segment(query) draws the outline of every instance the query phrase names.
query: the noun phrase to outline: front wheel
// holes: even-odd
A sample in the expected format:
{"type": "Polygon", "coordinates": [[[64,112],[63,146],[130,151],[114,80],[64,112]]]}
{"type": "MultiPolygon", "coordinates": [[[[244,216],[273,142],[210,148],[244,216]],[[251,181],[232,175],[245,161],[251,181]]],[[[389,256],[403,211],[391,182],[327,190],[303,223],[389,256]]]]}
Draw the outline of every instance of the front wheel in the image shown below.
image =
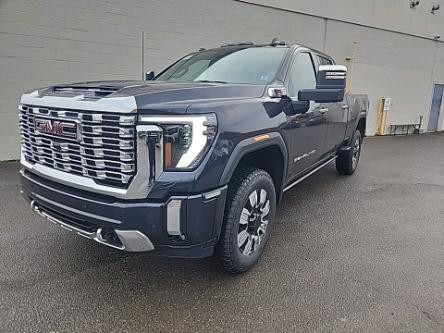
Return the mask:
{"type": "Polygon", "coordinates": [[[231,273],[241,273],[246,271],[253,267],[259,260],[263,252],[269,238],[276,208],[276,195],[273,181],[269,174],[264,170],[251,168],[244,168],[234,178],[229,187],[226,209],[220,240],[216,248],[218,255],[225,270],[231,273]]]}
{"type": "Polygon", "coordinates": [[[338,173],[342,175],[352,175],[357,168],[359,161],[361,153],[362,145],[362,136],[359,130],[356,130],[351,140],[350,149],[342,153],[337,157],[336,162],[336,168],[338,173]]]}

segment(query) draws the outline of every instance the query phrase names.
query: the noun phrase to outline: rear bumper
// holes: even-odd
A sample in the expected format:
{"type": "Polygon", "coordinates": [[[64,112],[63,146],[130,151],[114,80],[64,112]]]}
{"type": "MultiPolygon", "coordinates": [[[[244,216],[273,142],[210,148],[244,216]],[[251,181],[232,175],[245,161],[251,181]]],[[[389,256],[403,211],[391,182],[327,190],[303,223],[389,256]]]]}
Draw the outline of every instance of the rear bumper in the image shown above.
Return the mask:
{"type": "Polygon", "coordinates": [[[213,254],[214,246],[218,240],[221,228],[227,187],[223,187],[209,192],[195,195],[174,196],[164,201],[134,200],[124,200],[79,190],[47,180],[26,170],[21,170],[21,178],[23,195],[31,205],[33,210],[50,221],[76,233],[81,236],[94,240],[102,244],[118,249],[133,252],[151,251],[155,255],[178,257],[205,257],[213,254]]]}

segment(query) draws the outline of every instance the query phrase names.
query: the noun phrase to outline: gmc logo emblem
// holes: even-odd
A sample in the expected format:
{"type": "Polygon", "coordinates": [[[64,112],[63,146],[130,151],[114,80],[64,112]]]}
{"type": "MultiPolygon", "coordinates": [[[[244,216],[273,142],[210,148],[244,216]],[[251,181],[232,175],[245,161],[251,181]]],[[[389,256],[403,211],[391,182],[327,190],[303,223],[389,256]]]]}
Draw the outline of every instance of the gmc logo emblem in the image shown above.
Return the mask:
{"type": "Polygon", "coordinates": [[[62,137],[71,139],[76,140],[78,139],[77,124],[76,122],[70,122],[60,121],[42,118],[34,118],[34,125],[36,134],[46,134],[51,136],[62,137]]]}

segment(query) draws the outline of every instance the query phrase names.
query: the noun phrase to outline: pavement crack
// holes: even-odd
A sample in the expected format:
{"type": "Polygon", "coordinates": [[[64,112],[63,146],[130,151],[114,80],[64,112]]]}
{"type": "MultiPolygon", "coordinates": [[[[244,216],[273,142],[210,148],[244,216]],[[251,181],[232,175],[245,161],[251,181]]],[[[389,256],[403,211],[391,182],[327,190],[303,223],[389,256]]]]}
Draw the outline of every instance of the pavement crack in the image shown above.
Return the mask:
{"type": "MultiPolygon", "coordinates": [[[[426,311],[421,309],[417,307],[417,309],[423,313],[429,320],[434,321],[435,321],[431,314],[426,311]]],[[[417,306],[415,305],[414,305],[415,307],[417,306]]]]}

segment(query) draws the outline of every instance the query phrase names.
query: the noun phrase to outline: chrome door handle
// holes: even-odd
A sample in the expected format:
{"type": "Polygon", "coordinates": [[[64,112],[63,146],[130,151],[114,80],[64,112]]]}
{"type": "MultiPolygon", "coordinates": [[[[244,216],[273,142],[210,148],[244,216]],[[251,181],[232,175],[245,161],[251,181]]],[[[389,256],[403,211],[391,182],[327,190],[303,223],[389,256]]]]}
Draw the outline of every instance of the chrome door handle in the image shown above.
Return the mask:
{"type": "Polygon", "coordinates": [[[327,108],[320,108],[319,111],[321,114],[324,114],[330,110],[327,108]]]}
{"type": "Polygon", "coordinates": [[[345,104],[340,107],[343,109],[348,109],[349,107],[349,106],[345,104]]]}

